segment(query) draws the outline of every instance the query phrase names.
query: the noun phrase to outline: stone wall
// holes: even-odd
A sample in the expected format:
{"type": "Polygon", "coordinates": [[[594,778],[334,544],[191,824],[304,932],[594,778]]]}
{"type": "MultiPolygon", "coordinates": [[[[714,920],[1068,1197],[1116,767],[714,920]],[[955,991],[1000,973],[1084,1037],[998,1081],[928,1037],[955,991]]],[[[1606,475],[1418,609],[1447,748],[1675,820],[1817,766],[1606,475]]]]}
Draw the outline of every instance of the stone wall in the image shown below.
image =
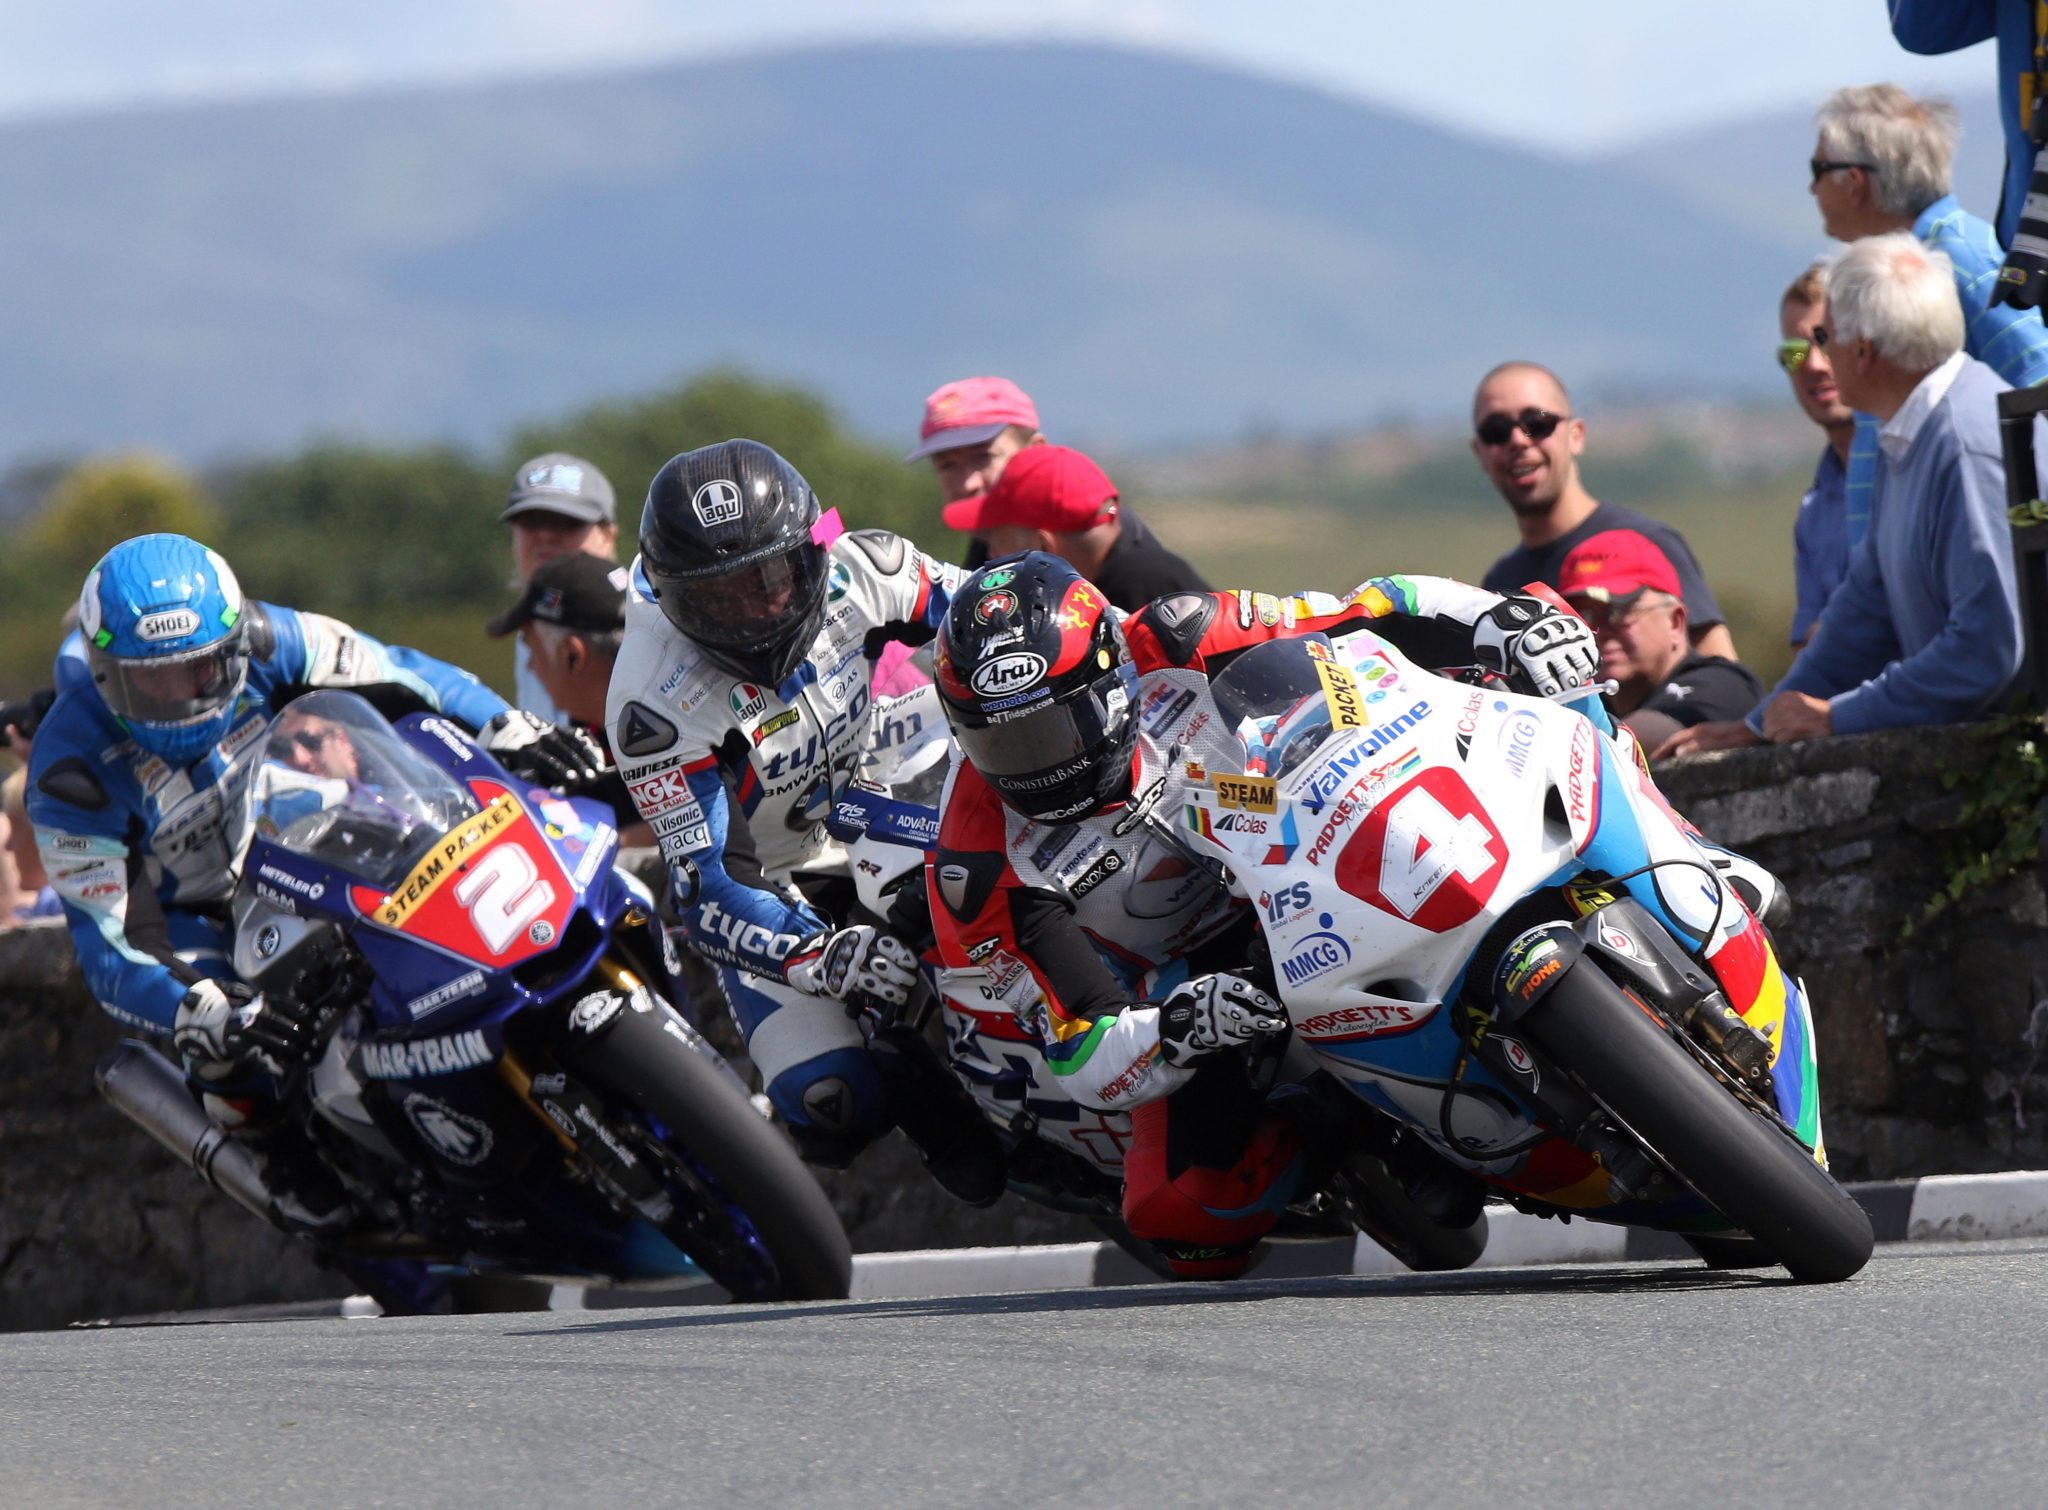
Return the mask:
{"type": "MultiPolygon", "coordinates": [[[[1901,925],[1939,885],[1962,791],[1944,788],[1943,773],[1981,770],[1986,758],[1984,730],[1910,732],[1698,757],[1658,772],[1671,801],[1711,835],[1754,856],[1787,880],[1799,908],[1780,949],[1811,989],[1820,1041],[1825,1128],[1835,1171],[1846,1179],[2048,1166],[2048,907],[2033,873],[1970,901],[1907,945],[1899,942],[1901,925]]],[[[98,1316],[342,1293],[341,1281],[314,1268],[305,1252],[212,1192],[95,1096],[91,1066],[121,1033],[82,992],[62,927],[48,925],[0,935],[0,1135],[0,1328],[43,1326],[98,1316]]],[[[1040,1210],[1013,1196],[982,1212],[954,1205],[919,1169],[913,1150],[895,1136],[847,1173],[823,1176],[858,1250],[1094,1237],[1082,1220],[1040,1210]]]]}

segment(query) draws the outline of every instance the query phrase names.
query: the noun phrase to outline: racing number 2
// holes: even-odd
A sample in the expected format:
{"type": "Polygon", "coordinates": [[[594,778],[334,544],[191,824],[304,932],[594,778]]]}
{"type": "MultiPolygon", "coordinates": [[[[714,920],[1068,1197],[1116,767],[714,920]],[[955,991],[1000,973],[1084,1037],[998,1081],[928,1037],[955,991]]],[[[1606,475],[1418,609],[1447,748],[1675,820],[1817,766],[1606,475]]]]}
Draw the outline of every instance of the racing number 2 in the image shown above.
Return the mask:
{"type": "Polygon", "coordinates": [[[1385,911],[1436,933],[1458,927],[1471,919],[1490,898],[1506,867],[1507,845],[1492,820],[1462,780],[1451,770],[1439,767],[1424,771],[1402,791],[1372,810],[1339,859],[1335,874],[1340,887],[1385,911]]]}
{"type": "Polygon", "coordinates": [[[515,939],[555,901],[553,885],[541,878],[531,856],[517,843],[501,843],[480,858],[454,886],[454,898],[467,910],[480,937],[492,954],[503,954],[515,939]]]}

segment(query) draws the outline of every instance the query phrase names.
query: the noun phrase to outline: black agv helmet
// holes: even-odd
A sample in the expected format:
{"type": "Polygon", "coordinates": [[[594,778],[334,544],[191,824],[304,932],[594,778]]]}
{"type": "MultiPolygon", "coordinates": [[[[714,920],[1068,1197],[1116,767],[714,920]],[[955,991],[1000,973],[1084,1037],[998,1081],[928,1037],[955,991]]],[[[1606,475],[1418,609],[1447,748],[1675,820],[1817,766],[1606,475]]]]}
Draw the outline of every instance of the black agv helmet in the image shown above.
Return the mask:
{"type": "Polygon", "coordinates": [[[828,589],[827,547],[816,537],[821,505],[802,474],[770,447],[742,438],[678,454],[661,467],[650,485],[640,527],[639,546],[645,575],[667,619],[716,663],[734,675],[773,686],[784,680],[808,652],[822,622],[828,589]]]}
{"type": "Polygon", "coordinates": [[[1036,820],[1063,821],[1096,813],[1130,796],[1136,733],[1137,676],[1115,613],[1102,593],[1057,556],[1032,552],[990,563],[969,577],[953,600],[938,636],[935,679],[951,726],[969,760],[1009,807],[1036,820]]]}

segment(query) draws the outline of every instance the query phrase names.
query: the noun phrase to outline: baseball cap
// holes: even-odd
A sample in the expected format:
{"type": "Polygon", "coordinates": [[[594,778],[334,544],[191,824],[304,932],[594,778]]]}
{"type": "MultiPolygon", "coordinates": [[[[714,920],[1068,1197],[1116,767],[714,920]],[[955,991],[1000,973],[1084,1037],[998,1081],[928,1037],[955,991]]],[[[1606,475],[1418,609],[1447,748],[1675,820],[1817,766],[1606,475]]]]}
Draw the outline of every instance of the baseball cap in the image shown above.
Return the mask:
{"type": "Polygon", "coordinates": [[[1646,588],[1675,597],[1683,597],[1678,574],[1668,558],[1651,539],[1633,530],[1618,529],[1601,532],[1587,538],[1569,552],[1561,565],[1558,591],[1567,598],[1579,594],[1607,604],[1631,599],[1646,588]]]}
{"type": "Polygon", "coordinates": [[[622,630],[629,570],[606,558],[580,553],[551,560],[536,571],[517,604],[485,625],[488,634],[496,638],[513,634],[529,621],[551,622],[579,632],[594,633],[622,630]]]}
{"type": "Polygon", "coordinates": [[[522,464],[516,471],[501,522],[529,512],[548,512],[591,523],[615,523],[616,512],[613,488],[598,468],[584,459],[565,453],[545,453],[522,464]]]}
{"type": "Polygon", "coordinates": [[[905,462],[915,461],[943,450],[986,443],[1010,425],[1019,425],[1035,432],[1041,428],[1034,402],[1014,382],[998,377],[969,377],[941,386],[926,399],[919,446],[904,457],[905,462]]]}
{"type": "Polygon", "coordinates": [[[1015,524],[1059,534],[1078,533],[1117,517],[1118,490],[1108,476],[1085,454],[1068,446],[1030,445],[1011,456],[994,486],[987,493],[946,505],[942,514],[947,527],[975,533],[1000,525],[1015,524]]]}

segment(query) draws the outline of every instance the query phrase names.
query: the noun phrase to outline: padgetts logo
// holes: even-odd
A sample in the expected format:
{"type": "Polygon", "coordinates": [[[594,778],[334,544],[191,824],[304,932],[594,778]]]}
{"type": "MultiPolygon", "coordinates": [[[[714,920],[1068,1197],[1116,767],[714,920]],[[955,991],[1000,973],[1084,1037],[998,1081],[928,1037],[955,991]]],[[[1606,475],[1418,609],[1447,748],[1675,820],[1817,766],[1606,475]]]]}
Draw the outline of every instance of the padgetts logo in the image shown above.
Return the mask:
{"type": "Polygon", "coordinates": [[[744,512],[741,491],[736,483],[727,479],[715,479],[701,485],[692,496],[692,508],[703,525],[708,528],[735,522],[742,518],[744,512]]]}

